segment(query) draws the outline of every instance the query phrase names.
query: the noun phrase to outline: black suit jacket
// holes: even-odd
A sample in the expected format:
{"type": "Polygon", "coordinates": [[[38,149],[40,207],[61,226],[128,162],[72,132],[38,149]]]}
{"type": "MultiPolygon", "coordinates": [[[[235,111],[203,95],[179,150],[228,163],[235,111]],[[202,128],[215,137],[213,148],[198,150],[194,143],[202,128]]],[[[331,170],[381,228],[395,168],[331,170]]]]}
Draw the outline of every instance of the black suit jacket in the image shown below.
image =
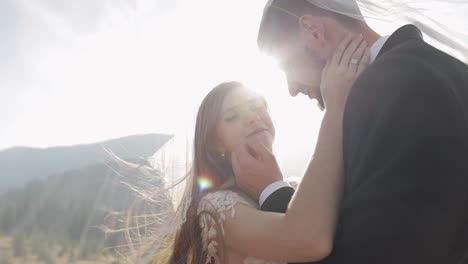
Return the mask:
{"type": "MultiPolygon", "coordinates": [[[[399,29],[388,39],[374,63],[367,68],[356,81],[348,99],[343,123],[343,142],[345,177],[344,192],[333,250],[332,254],[320,263],[347,264],[381,264],[400,263],[449,264],[468,263],[468,173],[468,66],[445,54],[424,42],[420,31],[411,24],[399,29]]],[[[263,205],[262,210],[284,212],[293,193],[293,189],[283,188],[272,194],[263,205]]]]}

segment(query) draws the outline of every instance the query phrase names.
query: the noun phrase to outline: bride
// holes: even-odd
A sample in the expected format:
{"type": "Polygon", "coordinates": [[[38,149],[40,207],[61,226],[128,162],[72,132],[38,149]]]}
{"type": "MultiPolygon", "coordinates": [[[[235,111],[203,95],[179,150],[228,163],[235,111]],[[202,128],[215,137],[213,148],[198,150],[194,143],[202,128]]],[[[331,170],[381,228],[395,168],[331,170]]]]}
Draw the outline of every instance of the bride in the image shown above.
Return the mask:
{"type": "MultiPolygon", "coordinates": [[[[354,80],[368,63],[369,56],[361,37],[352,37],[351,44],[343,42],[337,50],[322,74],[321,90],[326,108],[314,157],[296,193],[296,197],[285,214],[263,212],[258,209],[258,202],[240,191],[235,183],[233,164],[242,158],[243,151],[258,158],[275,159],[272,150],[275,132],[265,100],[237,82],[226,82],[215,87],[204,99],[197,114],[194,147],[194,158],[192,172],[186,187],[185,198],[178,211],[182,216],[183,222],[178,228],[170,244],[170,263],[202,263],[206,264],[227,263],[277,263],[315,261],[325,258],[331,251],[341,189],[341,167],[342,159],[341,146],[342,116],[347,96],[354,80]],[[361,58],[358,67],[350,63],[350,57],[361,58]]],[[[154,263],[162,263],[160,259],[153,259],[154,263]]]]}

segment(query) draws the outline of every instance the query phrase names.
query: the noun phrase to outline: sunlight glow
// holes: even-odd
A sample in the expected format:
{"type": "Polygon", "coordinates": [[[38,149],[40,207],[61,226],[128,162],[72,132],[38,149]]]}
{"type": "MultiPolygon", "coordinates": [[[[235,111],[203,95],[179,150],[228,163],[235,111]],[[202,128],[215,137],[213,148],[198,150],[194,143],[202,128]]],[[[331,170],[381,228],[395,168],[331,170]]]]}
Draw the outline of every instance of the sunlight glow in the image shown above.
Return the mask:
{"type": "MultiPolygon", "coordinates": [[[[27,14],[55,36],[53,40],[41,39],[40,43],[29,42],[27,51],[31,50],[41,55],[31,63],[31,78],[11,113],[0,132],[0,148],[21,145],[40,147],[89,143],[133,134],[152,133],[175,133],[178,148],[184,158],[190,148],[197,109],[205,94],[220,82],[228,80],[239,80],[266,97],[276,128],[275,150],[279,161],[289,176],[300,176],[314,148],[322,113],[306,97],[290,98],[287,91],[285,78],[272,59],[259,52],[256,43],[257,31],[265,1],[241,0],[237,1],[217,0],[192,1],[188,0],[173,0],[163,6],[157,1],[141,1],[135,6],[110,6],[96,22],[95,26],[85,33],[79,31],[83,21],[77,23],[78,29],[69,25],[53,10],[25,1],[17,2],[24,6],[27,14]]],[[[398,25],[377,21],[369,21],[385,34],[390,34],[398,25]]]]}
{"type": "Polygon", "coordinates": [[[215,181],[212,177],[207,175],[203,175],[203,176],[198,177],[197,181],[199,188],[200,192],[202,192],[211,188],[215,186],[215,181]]]}

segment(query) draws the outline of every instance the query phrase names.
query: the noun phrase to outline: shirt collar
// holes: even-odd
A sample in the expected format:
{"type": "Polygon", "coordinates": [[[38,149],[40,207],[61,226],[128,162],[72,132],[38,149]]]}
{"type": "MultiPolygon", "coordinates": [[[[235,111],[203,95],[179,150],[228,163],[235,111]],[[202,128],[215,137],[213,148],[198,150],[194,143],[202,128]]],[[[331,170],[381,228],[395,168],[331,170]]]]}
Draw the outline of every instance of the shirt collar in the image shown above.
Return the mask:
{"type": "Polygon", "coordinates": [[[373,63],[381,50],[386,42],[390,36],[384,36],[377,40],[370,48],[370,63],[373,63]]]}

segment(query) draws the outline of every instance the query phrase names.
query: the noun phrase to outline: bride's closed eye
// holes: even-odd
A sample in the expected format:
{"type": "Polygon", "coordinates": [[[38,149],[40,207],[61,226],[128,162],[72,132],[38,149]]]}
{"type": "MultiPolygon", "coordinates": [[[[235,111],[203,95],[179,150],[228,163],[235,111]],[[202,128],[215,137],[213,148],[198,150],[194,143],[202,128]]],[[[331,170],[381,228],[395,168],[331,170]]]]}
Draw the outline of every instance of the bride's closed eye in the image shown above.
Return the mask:
{"type": "Polygon", "coordinates": [[[224,121],[226,122],[230,122],[234,121],[238,118],[238,114],[234,111],[232,111],[232,113],[225,114],[224,121]]]}
{"type": "Polygon", "coordinates": [[[259,113],[266,110],[267,109],[265,101],[261,98],[254,98],[243,104],[238,105],[229,109],[229,110],[225,111],[223,120],[226,122],[232,122],[238,119],[240,114],[246,114],[246,112],[257,113],[259,113]]]}

